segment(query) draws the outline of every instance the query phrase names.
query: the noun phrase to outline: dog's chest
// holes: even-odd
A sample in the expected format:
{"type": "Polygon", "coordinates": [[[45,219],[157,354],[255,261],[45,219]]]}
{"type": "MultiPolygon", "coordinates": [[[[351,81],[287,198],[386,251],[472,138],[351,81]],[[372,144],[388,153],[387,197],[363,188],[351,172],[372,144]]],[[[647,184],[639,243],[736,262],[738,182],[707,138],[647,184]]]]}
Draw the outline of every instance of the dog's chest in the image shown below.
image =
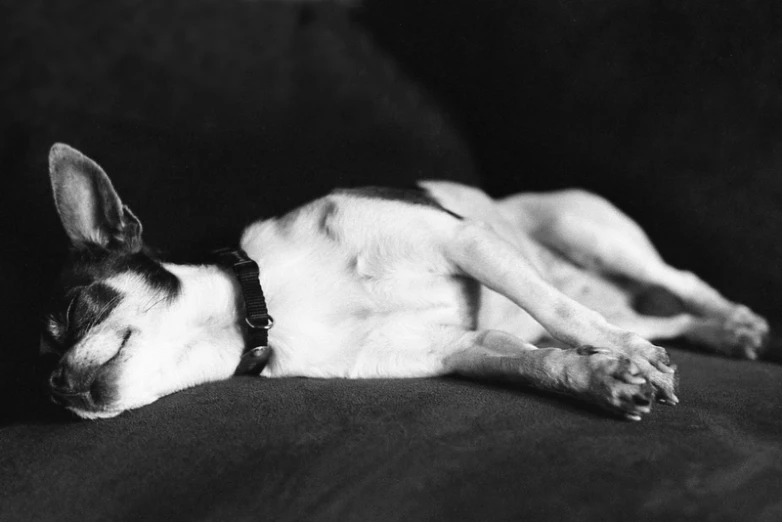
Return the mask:
{"type": "MultiPolygon", "coordinates": [[[[359,377],[373,377],[374,361],[383,354],[401,358],[412,352],[427,352],[438,341],[432,336],[443,328],[471,328],[474,323],[477,288],[475,282],[459,276],[441,254],[438,243],[451,225],[452,217],[437,211],[384,202],[365,209],[366,201],[337,201],[315,203],[281,220],[265,221],[250,227],[243,238],[243,248],[260,263],[262,284],[275,325],[269,336],[275,356],[266,371],[267,375],[293,375],[359,377]]],[[[378,375],[386,375],[389,363],[378,365],[378,375]]]]}

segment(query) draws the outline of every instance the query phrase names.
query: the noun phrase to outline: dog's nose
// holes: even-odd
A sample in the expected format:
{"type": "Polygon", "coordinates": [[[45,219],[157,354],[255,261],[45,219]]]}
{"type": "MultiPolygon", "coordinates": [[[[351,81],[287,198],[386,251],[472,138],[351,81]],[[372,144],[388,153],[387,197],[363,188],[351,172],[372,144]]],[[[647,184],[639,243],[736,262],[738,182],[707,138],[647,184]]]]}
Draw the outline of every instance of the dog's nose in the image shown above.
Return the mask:
{"type": "Polygon", "coordinates": [[[82,381],[77,373],[61,365],[50,374],[49,381],[50,397],[53,402],[61,406],[75,406],[83,409],[91,407],[94,402],[90,389],[90,383],[82,381]]]}
{"type": "Polygon", "coordinates": [[[65,369],[61,366],[59,366],[50,374],[49,381],[49,385],[50,389],[54,392],[65,390],[71,387],[70,386],[69,380],[66,375],[65,369]]]}
{"type": "Polygon", "coordinates": [[[110,401],[112,396],[112,391],[105,379],[100,379],[96,372],[77,368],[73,368],[60,364],[49,376],[48,383],[50,400],[59,406],[70,407],[91,411],[110,401]]]}
{"type": "Polygon", "coordinates": [[[49,386],[52,393],[61,396],[69,396],[83,394],[88,388],[81,391],[73,372],[63,365],[60,365],[52,372],[49,378],[49,386]]]}

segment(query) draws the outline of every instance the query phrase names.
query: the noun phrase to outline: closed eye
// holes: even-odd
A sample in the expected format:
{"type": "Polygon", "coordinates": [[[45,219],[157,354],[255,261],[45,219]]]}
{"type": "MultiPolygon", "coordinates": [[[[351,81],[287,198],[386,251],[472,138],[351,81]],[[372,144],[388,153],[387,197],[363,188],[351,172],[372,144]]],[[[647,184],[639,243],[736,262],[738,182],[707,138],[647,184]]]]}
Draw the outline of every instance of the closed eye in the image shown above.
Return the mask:
{"type": "Polygon", "coordinates": [[[76,292],[73,297],[69,302],[64,315],[64,328],[66,332],[70,325],[74,321],[72,316],[77,299],[78,295],[76,292]]]}

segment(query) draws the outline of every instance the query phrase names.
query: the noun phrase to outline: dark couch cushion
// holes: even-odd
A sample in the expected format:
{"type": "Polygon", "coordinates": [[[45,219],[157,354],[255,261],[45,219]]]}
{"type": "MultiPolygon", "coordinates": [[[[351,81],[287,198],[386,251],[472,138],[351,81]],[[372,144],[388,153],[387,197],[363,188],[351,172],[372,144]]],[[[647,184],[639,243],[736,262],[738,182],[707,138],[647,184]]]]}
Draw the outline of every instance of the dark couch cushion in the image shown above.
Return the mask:
{"type": "Polygon", "coordinates": [[[780,516],[779,481],[782,476],[782,415],[782,367],[760,363],[738,362],[674,350],[673,358],[680,366],[682,403],[674,408],[661,406],[640,423],[617,421],[568,400],[510,387],[489,386],[461,380],[337,380],[240,378],[187,390],[110,421],[37,421],[0,430],[0,481],[1,489],[0,517],[4,520],[157,520],[394,521],[429,520],[775,520],[780,516]]]}

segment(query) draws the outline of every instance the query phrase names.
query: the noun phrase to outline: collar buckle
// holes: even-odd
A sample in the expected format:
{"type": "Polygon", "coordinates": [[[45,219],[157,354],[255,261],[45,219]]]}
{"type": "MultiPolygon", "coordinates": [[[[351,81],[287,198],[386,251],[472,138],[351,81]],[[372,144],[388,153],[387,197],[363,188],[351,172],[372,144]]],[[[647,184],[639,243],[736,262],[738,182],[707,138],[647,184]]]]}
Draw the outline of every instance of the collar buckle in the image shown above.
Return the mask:
{"type": "Polygon", "coordinates": [[[259,375],[268,362],[271,356],[271,349],[267,346],[259,346],[244,352],[235,371],[235,375],[259,375]]]}
{"type": "Polygon", "coordinates": [[[240,248],[223,248],[213,252],[218,264],[230,268],[239,281],[245,308],[245,322],[248,327],[246,338],[246,346],[235,373],[240,374],[250,373],[257,374],[261,372],[271,356],[271,350],[268,346],[268,331],[273,327],[274,323],[272,316],[268,314],[265,298],[259,280],[259,269],[257,263],[252,259],[240,248]]]}
{"type": "Polygon", "coordinates": [[[248,315],[245,319],[246,324],[252,329],[258,329],[269,330],[273,327],[274,323],[274,318],[270,315],[266,314],[265,317],[255,318],[250,318],[248,315]],[[259,324],[258,322],[260,318],[266,322],[263,324],[259,324]]]}

